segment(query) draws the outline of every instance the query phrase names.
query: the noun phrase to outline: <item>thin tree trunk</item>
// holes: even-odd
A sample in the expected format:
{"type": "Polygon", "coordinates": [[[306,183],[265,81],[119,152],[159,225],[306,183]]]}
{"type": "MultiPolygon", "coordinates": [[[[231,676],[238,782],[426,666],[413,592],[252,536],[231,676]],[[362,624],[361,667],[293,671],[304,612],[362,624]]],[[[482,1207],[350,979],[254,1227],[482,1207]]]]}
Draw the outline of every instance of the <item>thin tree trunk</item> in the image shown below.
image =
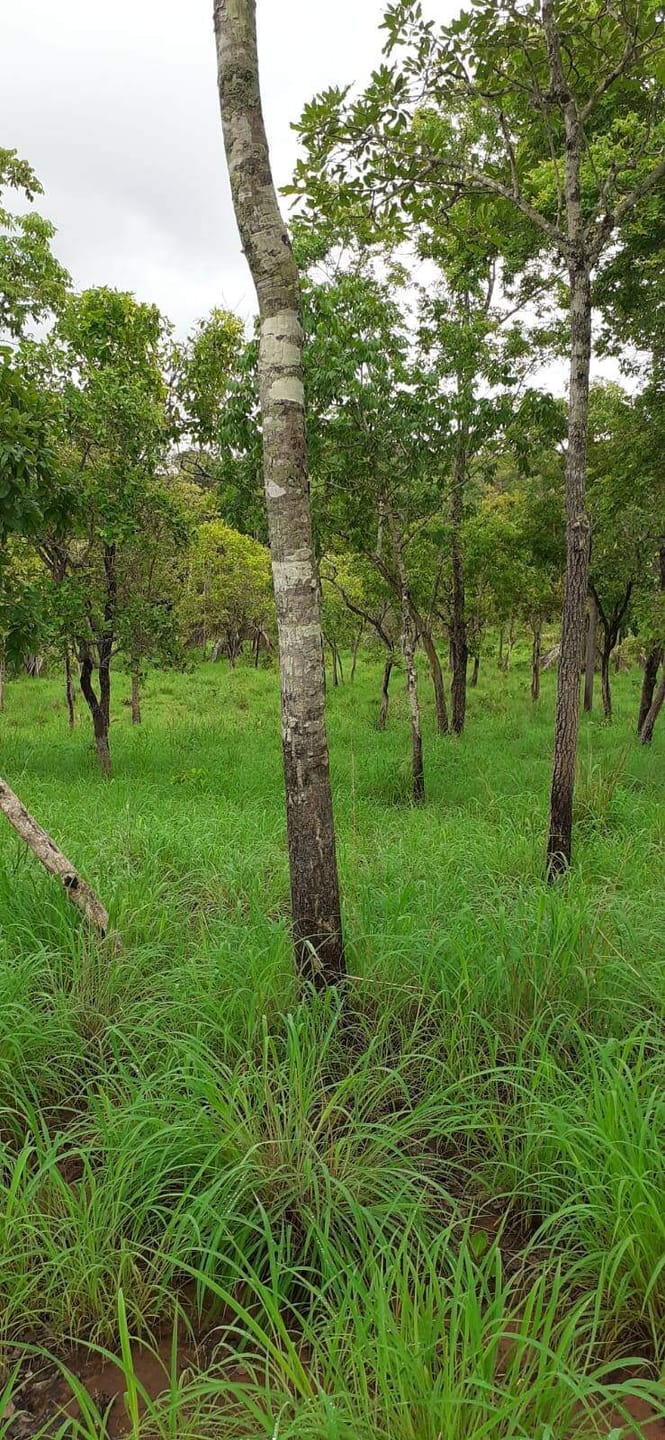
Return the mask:
{"type": "Polygon", "coordinates": [[[70,649],[68,644],[65,644],[64,651],[64,671],[65,695],[68,717],[68,726],[71,733],[75,729],[75,694],[72,673],[70,649]]]}
{"type": "Polygon", "coordinates": [[[612,716],[612,702],[610,680],[610,663],[612,651],[611,641],[605,636],[601,656],[601,687],[604,717],[611,722],[612,716]]]}
{"type": "Polygon", "coordinates": [[[305,418],[301,302],[298,271],[274,189],[260,95],[255,0],[215,0],[214,9],[221,116],[234,208],[244,250],[256,288],[260,317],[259,379],[263,432],[264,478],[279,641],[283,751],[293,924],[297,970],[320,985],[337,982],[345,972],[338,876],[326,730],[319,594],[310,512],[305,418]]]}
{"type": "Polygon", "coordinates": [[[641,744],[650,744],[652,740],[656,721],[665,700],[665,653],[664,651],[660,683],[655,693],[650,708],[645,718],[640,737],[641,744]]]}
{"type": "Polygon", "coordinates": [[[260,650],[261,634],[260,630],[257,630],[255,635],[253,649],[254,667],[256,670],[259,666],[260,650]]]}
{"type": "Polygon", "coordinates": [[[465,584],[461,534],[464,515],[464,495],[466,479],[466,429],[460,420],[457,440],[451,500],[452,562],[452,600],[451,653],[452,669],[451,692],[452,730],[455,735],[461,734],[464,728],[466,707],[467,662],[468,658],[465,606],[465,584]]]}
{"type": "Polygon", "coordinates": [[[425,797],[423,750],[421,718],[417,684],[417,671],[415,661],[416,634],[409,594],[408,581],[400,535],[391,509],[387,507],[387,512],[400,586],[402,625],[402,649],[405,663],[407,694],[410,712],[412,749],[412,793],[414,802],[421,803],[425,797]]]}
{"type": "Polygon", "coordinates": [[[339,649],[335,643],[339,680],[342,685],[345,683],[344,678],[342,657],[339,649]]]}
{"type": "Polygon", "coordinates": [[[131,672],[131,710],[132,722],[135,726],[142,723],[140,700],[140,670],[138,664],[133,664],[131,672]]]}
{"type": "Polygon", "coordinates": [[[350,676],[350,681],[353,682],[355,678],[357,663],[359,648],[364,630],[364,623],[360,625],[354,639],[352,654],[352,662],[350,676]]]}
{"type": "Polygon", "coordinates": [[[497,664],[499,669],[503,669],[504,629],[504,628],[502,625],[499,630],[498,650],[497,657],[497,664]]]}
{"type": "Polygon", "coordinates": [[[638,736],[641,736],[645,721],[652,705],[659,666],[665,653],[659,647],[655,647],[646,655],[641,693],[637,727],[638,736]]]}
{"type": "MultiPolygon", "coordinates": [[[[547,863],[548,878],[554,879],[569,868],[572,851],[573,806],[580,703],[580,656],[582,652],[590,547],[590,527],[586,506],[586,453],[588,426],[588,404],[591,345],[591,290],[588,269],[576,243],[570,263],[571,361],[570,366],[566,479],[566,565],[560,651],[558,668],[547,863]]],[[[572,191],[572,204],[578,208],[581,217],[579,182],[579,149],[573,176],[567,177],[567,189],[572,191]]],[[[567,149],[567,170],[572,163],[567,149]]]]}
{"type": "Polygon", "coordinates": [[[596,651],[597,605],[593,594],[588,597],[585,660],[584,711],[590,713],[593,707],[594,679],[595,675],[596,651]]]}
{"type": "Polygon", "coordinates": [[[333,688],[338,688],[339,683],[337,657],[337,650],[335,644],[331,640],[330,645],[332,664],[332,682],[333,688]]]}
{"type": "Polygon", "coordinates": [[[381,692],[381,701],[378,722],[378,730],[385,731],[387,719],[389,703],[389,687],[390,679],[394,663],[394,658],[390,655],[386,660],[383,673],[381,692]]]}
{"type": "Polygon", "coordinates": [[[531,690],[531,698],[534,703],[538,701],[540,697],[541,652],[541,631],[539,626],[533,628],[532,663],[531,690]]]}
{"type": "Polygon", "coordinates": [[[449,722],[446,701],[443,673],[437,651],[430,631],[426,627],[421,629],[421,637],[429,665],[435,700],[437,730],[439,734],[449,734],[449,722]]]}
{"type": "Polygon", "coordinates": [[[59,879],[68,897],[81,911],[87,920],[103,938],[108,934],[109,916],[92,889],[71,864],[46,832],[29,813],[4,780],[0,779],[0,808],[21,839],[25,842],[48,872],[59,879]]]}
{"type": "Polygon", "coordinates": [[[471,687],[476,688],[478,683],[480,658],[478,654],[473,657],[473,668],[470,683],[471,687]]]}

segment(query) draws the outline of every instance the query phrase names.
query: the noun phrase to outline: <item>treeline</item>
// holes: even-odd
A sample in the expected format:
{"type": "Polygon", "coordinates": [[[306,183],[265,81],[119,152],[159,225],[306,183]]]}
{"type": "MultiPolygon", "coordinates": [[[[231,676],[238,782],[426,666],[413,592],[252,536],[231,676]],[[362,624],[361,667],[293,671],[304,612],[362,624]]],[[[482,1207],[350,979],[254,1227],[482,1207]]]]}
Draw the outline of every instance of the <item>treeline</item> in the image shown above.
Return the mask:
{"type": "MultiPolygon", "coordinates": [[[[3,347],[0,368],[0,629],[4,663],[46,648],[62,660],[72,721],[74,660],[103,770],[109,771],[109,698],[115,656],[131,671],[133,718],[140,716],[140,677],[145,664],[181,664],[192,645],[226,652],[232,664],[245,643],[258,655],[280,635],[284,735],[316,721],[322,770],[312,780],[330,810],[315,631],[339,676],[342,652],[372,641],[385,658],[377,724],[386,725],[391,674],[399,654],[404,664],[411,721],[414,800],[426,794],[418,672],[422,653],[431,676],[439,732],[460,735],[465,727],[467,686],[476,684],[489,628],[499,631],[505,665],[519,631],[531,637],[531,697],[539,701],[544,632],[562,617],[556,649],[557,691],[548,857],[551,878],[570,864],[581,672],[588,709],[597,667],[605,717],[612,719],[611,656],[626,635],[644,670],[637,733],[648,744],[665,696],[665,264],[663,35],[653,0],[633,0],[625,7],[481,0],[448,25],[436,26],[416,0],[398,0],[385,12],[385,57],[364,92],[329,91],[308,105],[298,127],[303,148],[292,191],[296,203],[288,236],[274,201],[264,132],[232,89],[238,63],[256,67],[253,8],[242,35],[227,12],[217,14],[220,96],[236,215],[257,288],[260,320],[249,338],[237,318],[216,310],[181,343],[157,308],[105,287],[76,295],[52,251],[53,229],[29,207],[19,214],[0,201],[3,347]],[[613,355],[625,383],[593,382],[593,358],[613,355]],[[566,401],[551,393],[552,368],[569,372],[566,401]],[[252,121],[253,155],[235,142],[252,121]],[[269,588],[269,538],[277,612],[269,588]]],[[[2,188],[32,202],[41,189],[27,162],[0,152],[2,188]]]]}

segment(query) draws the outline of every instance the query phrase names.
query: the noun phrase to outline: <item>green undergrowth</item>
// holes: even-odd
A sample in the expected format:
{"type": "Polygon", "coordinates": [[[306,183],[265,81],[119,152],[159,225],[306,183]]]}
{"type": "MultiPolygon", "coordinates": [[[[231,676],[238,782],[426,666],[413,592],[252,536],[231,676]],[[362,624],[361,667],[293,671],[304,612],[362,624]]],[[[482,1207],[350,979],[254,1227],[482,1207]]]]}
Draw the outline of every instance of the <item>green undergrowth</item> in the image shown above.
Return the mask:
{"type": "MultiPolygon", "coordinates": [[[[148,677],[142,727],[132,727],[118,675],[112,737],[114,780],[98,777],[85,715],[69,737],[59,682],[12,682],[0,724],[1,772],[98,890],[124,943],[121,951],[91,942],[66,899],[5,827],[0,834],[0,1354],[13,1403],[22,1406],[21,1346],[42,1347],[67,1362],[70,1342],[111,1348],[127,1374],[127,1432],[137,1437],[269,1437],[294,1440],[551,1440],[629,1432],[625,1403],[641,1390],[658,1408],[665,1351],[665,730],[647,751],[633,740],[640,674],[614,676],[615,724],[583,717],[575,858],[570,879],[552,890],[543,881],[554,678],[546,673],[541,704],[531,705],[526,659],[505,676],[485,664],[462,740],[435,737],[424,674],[427,804],[409,804],[407,711],[397,673],[386,734],[376,731],[380,663],[361,661],[356,679],[327,696],[349,971],[345,994],[297,996],[291,967],[276,674],[220,665],[148,677]],[[170,1382],[159,1402],[142,1393],[132,1343],[161,1344],[183,1318],[202,1346],[200,1363],[180,1375],[174,1342],[170,1382]]],[[[103,1410],[81,1391],[78,1419],[62,1419],[62,1436],[103,1436],[103,1410]]],[[[0,1436],[13,1433],[0,1401],[0,1436]]]]}

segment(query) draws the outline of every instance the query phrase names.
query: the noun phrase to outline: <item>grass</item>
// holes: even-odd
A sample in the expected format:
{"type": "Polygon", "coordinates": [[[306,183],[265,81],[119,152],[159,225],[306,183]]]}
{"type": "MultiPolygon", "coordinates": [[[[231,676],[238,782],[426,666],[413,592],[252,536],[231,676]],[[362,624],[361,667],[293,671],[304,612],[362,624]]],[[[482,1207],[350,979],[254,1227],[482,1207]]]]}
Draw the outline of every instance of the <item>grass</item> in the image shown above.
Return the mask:
{"type": "Polygon", "coordinates": [[[554,678],[545,674],[542,703],[531,705],[526,655],[506,678],[486,662],[461,741],[435,737],[424,675],[427,805],[409,805],[407,711],[397,675],[386,734],[375,727],[381,665],[366,657],[354,682],[328,694],[329,724],[349,967],[349,996],[297,997],[291,968],[276,676],[270,671],[202,665],[191,674],[150,676],[141,730],[131,726],[118,675],[112,737],[115,779],[99,779],[85,715],[69,737],[59,682],[13,682],[0,725],[3,774],[99,891],[125,944],[119,955],[90,941],[65,898],[6,828],[0,834],[0,1366],[0,1437],[13,1435],[7,1400],[20,1408],[27,1393],[21,1346],[55,1353],[79,1399],[78,1417],[62,1416],[61,1436],[104,1436],[104,1406],[84,1389],[68,1348],[72,1342],[112,1352],[125,1378],[127,1433],[139,1440],[177,1436],[288,1440],[550,1440],[637,1432],[624,1407],[638,1394],[662,1413],[665,1342],[665,731],[648,751],[632,740],[640,674],[616,676],[614,725],[585,716],[581,733],[575,866],[565,885],[550,890],[543,881],[554,678]],[[136,1345],[168,1347],[164,1393],[158,1400],[143,1385],[136,1345]],[[196,1367],[178,1362],[178,1325],[207,1336],[196,1367]]]}

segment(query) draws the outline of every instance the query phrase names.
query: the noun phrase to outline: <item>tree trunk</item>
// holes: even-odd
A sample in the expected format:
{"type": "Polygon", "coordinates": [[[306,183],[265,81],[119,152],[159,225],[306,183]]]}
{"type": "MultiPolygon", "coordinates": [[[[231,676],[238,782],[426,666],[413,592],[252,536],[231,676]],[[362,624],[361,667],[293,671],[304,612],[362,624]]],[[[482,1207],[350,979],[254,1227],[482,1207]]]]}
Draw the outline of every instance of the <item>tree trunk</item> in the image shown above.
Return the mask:
{"type": "Polygon", "coordinates": [[[509,670],[515,639],[514,619],[511,617],[509,624],[508,635],[508,642],[504,655],[502,667],[503,673],[507,674],[509,670]]]}
{"type": "MultiPolygon", "coordinates": [[[[580,670],[588,580],[590,544],[590,526],[586,508],[586,449],[587,445],[589,377],[591,349],[591,287],[588,267],[579,248],[579,240],[573,246],[570,264],[570,295],[571,351],[568,412],[568,442],[566,472],[566,565],[560,651],[558,668],[547,862],[548,878],[553,879],[565,872],[571,862],[574,790],[579,720],[580,670]]],[[[575,130],[572,117],[567,117],[567,187],[568,209],[574,212],[571,242],[582,227],[579,182],[579,149],[581,138],[575,130]]]]}
{"type": "Polygon", "coordinates": [[[640,737],[653,700],[659,666],[665,653],[659,647],[655,647],[646,655],[641,693],[637,727],[637,732],[640,737]]]}
{"type": "Polygon", "coordinates": [[[261,632],[257,629],[254,639],[253,648],[253,652],[254,668],[257,669],[259,667],[261,632]]]}
{"type": "Polygon", "coordinates": [[[499,632],[497,663],[499,669],[503,669],[504,630],[504,627],[501,625],[499,632]]]}
{"type": "Polygon", "coordinates": [[[330,642],[330,646],[332,662],[332,682],[333,688],[338,688],[339,681],[337,657],[337,649],[334,642],[330,642]]]}
{"type": "Polygon", "coordinates": [[[81,911],[92,926],[104,937],[108,934],[109,916],[93,891],[62,853],[48,834],[33,818],[4,780],[0,779],[0,808],[21,839],[25,842],[48,872],[60,880],[68,897],[81,911]]]}
{"type": "Polygon", "coordinates": [[[68,717],[68,726],[71,733],[75,729],[75,697],[69,645],[65,643],[64,652],[64,671],[65,695],[68,717]]]}
{"type": "Polygon", "coordinates": [[[142,723],[140,700],[140,670],[138,664],[133,664],[131,672],[131,708],[132,724],[137,725],[142,723]]]}
{"type": "Polygon", "coordinates": [[[452,600],[451,653],[452,669],[451,692],[452,730],[455,735],[461,734],[464,728],[466,707],[467,662],[468,656],[465,607],[465,584],[461,534],[464,515],[464,494],[466,479],[466,429],[460,420],[457,440],[451,500],[452,557],[452,600]]]}
{"type": "Polygon", "coordinates": [[[345,972],[338,876],[324,704],[325,699],[319,595],[310,513],[304,395],[303,338],[299,277],[287,231],[276,199],[261,104],[256,33],[255,0],[215,0],[214,9],[221,116],[234,208],[244,250],[256,288],[260,318],[259,380],[263,431],[264,479],[279,642],[283,751],[294,942],[298,971],[320,985],[337,982],[345,972]]]}
{"type": "Polygon", "coordinates": [[[593,706],[593,700],[596,654],[597,607],[595,597],[590,594],[587,604],[587,617],[585,663],[584,712],[591,713],[593,706]]]}
{"type": "Polygon", "coordinates": [[[381,701],[378,722],[378,730],[385,731],[387,719],[389,702],[389,684],[394,662],[391,654],[386,660],[383,673],[381,692],[381,701]]]}
{"type": "Polygon", "coordinates": [[[476,654],[473,658],[473,668],[470,683],[473,688],[476,688],[478,683],[480,657],[476,654]]]}
{"type": "Polygon", "coordinates": [[[610,663],[612,651],[611,641],[605,636],[601,656],[601,688],[604,717],[611,722],[612,716],[612,702],[610,682],[610,663]]]}
{"type": "Polygon", "coordinates": [[[417,685],[417,672],[415,662],[416,633],[408,587],[408,579],[404,560],[401,539],[392,510],[387,506],[387,512],[399,580],[402,622],[402,648],[405,664],[407,693],[411,722],[412,756],[412,794],[414,802],[419,803],[425,799],[424,769],[421,719],[417,685]]]}
{"type": "Polygon", "coordinates": [[[664,651],[660,683],[655,693],[650,708],[645,718],[640,736],[641,743],[646,745],[651,743],[653,736],[656,721],[665,700],[665,653],[664,651]]]}
{"type": "Polygon", "coordinates": [[[431,632],[425,626],[420,632],[423,645],[427,656],[434,692],[437,728],[438,734],[449,734],[449,724],[443,675],[441,665],[431,632]]]}
{"type": "Polygon", "coordinates": [[[350,681],[353,682],[355,678],[357,663],[359,648],[364,630],[364,622],[359,628],[354,639],[352,654],[352,662],[350,676],[350,681]]]}
{"type": "Polygon", "coordinates": [[[533,628],[532,661],[531,692],[531,698],[534,703],[538,701],[540,697],[541,652],[541,631],[539,626],[533,628]]]}

